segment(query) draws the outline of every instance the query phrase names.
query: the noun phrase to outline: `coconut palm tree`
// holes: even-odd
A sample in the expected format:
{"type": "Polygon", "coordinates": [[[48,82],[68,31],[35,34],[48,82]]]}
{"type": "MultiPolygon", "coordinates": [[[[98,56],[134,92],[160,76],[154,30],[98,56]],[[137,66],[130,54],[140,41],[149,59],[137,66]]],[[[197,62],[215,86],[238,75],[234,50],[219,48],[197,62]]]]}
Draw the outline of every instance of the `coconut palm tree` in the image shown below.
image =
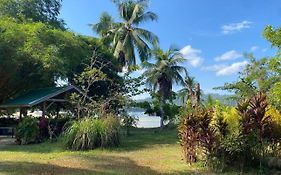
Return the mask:
{"type": "Polygon", "coordinates": [[[174,83],[178,84],[182,84],[184,83],[183,79],[182,74],[183,73],[187,75],[187,71],[184,67],[179,65],[179,64],[184,62],[186,60],[181,53],[177,50],[172,48],[168,49],[169,50],[165,52],[159,48],[157,48],[152,52],[153,56],[156,62],[155,63],[151,63],[145,62],[143,67],[147,70],[144,72],[144,76],[147,77],[146,81],[149,86],[155,91],[158,90],[160,97],[160,118],[161,116],[160,124],[161,130],[164,126],[164,115],[163,106],[165,105],[166,101],[170,96],[172,91],[172,86],[174,83]]]}
{"type": "Polygon", "coordinates": [[[192,77],[186,76],[185,80],[184,81],[184,85],[183,89],[182,89],[178,92],[178,96],[182,99],[183,104],[188,100],[190,100],[193,106],[194,105],[198,105],[200,102],[200,97],[202,92],[200,88],[200,84],[196,82],[194,77],[192,77]]]}
{"type": "Polygon", "coordinates": [[[149,58],[152,46],[158,45],[158,37],[151,32],[145,29],[139,27],[139,25],[145,22],[157,20],[158,16],[154,13],[146,10],[148,6],[148,0],[129,0],[121,1],[115,0],[117,1],[112,1],[118,6],[120,18],[122,19],[122,22],[114,22],[110,16],[106,15],[102,16],[99,23],[95,24],[93,29],[98,33],[103,33],[102,37],[111,37],[112,40],[111,45],[114,56],[119,59],[119,62],[124,66],[136,65],[137,62],[136,57],[136,51],[142,63],[149,58]]]}
{"type": "Polygon", "coordinates": [[[107,46],[109,47],[113,40],[114,33],[114,29],[116,24],[112,16],[107,13],[108,12],[103,12],[101,16],[100,17],[99,22],[95,24],[90,24],[90,25],[95,32],[101,37],[101,41],[107,46]]]}
{"type": "Polygon", "coordinates": [[[192,98],[190,93],[192,88],[192,91],[195,87],[195,84],[196,82],[194,77],[189,77],[188,75],[185,79],[183,88],[182,89],[178,91],[178,96],[182,101],[183,105],[187,100],[192,98]]]}

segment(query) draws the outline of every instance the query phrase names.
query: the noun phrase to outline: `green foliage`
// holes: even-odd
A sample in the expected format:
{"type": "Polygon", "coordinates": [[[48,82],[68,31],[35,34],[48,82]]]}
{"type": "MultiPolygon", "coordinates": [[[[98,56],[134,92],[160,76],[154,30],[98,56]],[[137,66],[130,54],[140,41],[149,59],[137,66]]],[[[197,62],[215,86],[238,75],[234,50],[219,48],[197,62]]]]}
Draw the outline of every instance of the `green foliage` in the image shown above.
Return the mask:
{"type": "Polygon", "coordinates": [[[16,129],[16,137],[20,144],[26,144],[33,143],[38,141],[39,133],[39,124],[37,119],[29,117],[26,117],[20,122],[16,129]]]}
{"type": "Polygon", "coordinates": [[[229,165],[234,162],[237,162],[242,171],[244,165],[257,165],[256,163],[260,162],[260,167],[265,156],[279,154],[278,147],[281,137],[279,130],[281,126],[280,118],[281,116],[279,112],[270,106],[267,106],[266,95],[260,92],[254,96],[239,103],[237,108],[225,106],[217,102],[206,109],[200,106],[186,109],[182,114],[179,129],[179,134],[180,142],[182,146],[184,154],[188,163],[191,163],[197,160],[200,152],[203,151],[207,165],[211,167],[222,171],[226,165],[229,165]]]}
{"type": "Polygon", "coordinates": [[[139,25],[144,22],[157,20],[157,16],[154,12],[146,11],[148,5],[148,1],[137,1],[129,0],[127,1],[115,1],[118,8],[120,17],[122,20],[122,22],[115,22],[111,16],[106,13],[103,13],[100,19],[99,23],[92,25],[95,32],[99,34],[102,38],[105,44],[112,47],[112,51],[114,55],[118,59],[122,66],[127,66],[130,70],[130,65],[136,65],[136,51],[139,56],[142,62],[146,61],[150,57],[151,46],[158,45],[158,37],[151,32],[147,30],[140,28],[139,25]]]}
{"type": "Polygon", "coordinates": [[[158,90],[159,95],[160,99],[159,101],[160,103],[159,108],[161,120],[160,123],[161,128],[165,127],[164,126],[163,122],[164,118],[164,109],[163,109],[167,99],[169,99],[172,95],[172,87],[173,83],[179,84],[183,84],[183,79],[181,74],[183,73],[187,74],[187,73],[186,69],[178,64],[183,63],[185,59],[181,53],[176,49],[172,48],[169,49],[165,52],[159,48],[157,48],[153,51],[153,55],[156,61],[155,63],[150,63],[148,62],[144,63],[144,67],[147,69],[144,73],[145,78],[146,76],[146,81],[150,88],[154,90],[154,91],[158,90]]]}
{"type": "Polygon", "coordinates": [[[281,27],[280,27],[276,29],[275,29],[271,26],[270,25],[266,27],[263,34],[266,39],[272,43],[272,46],[275,46],[279,48],[279,52],[280,51],[281,41],[281,27]]]}
{"type": "MultiPolygon", "coordinates": [[[[122,79],[117,74],[117,65],[114,57],[106,48],[102,46],[97,39],[82,36],[78,36],[71,32],[51,28],[47,25],[42,23],[17,23],[13,18],[0,18],[0,52],[2,53],[0,59],[0,103],[8,99],[32,89],[44,87],[54,86],[57,79],[59,78],[68,80],[70,83],[75,84],[72,80],[76,74],[80,74],[91,61],[91,57],[93,50],[99,55],[97,62],[93,68],[99,69],[101,63],[105,64],[100,71],[110,79],[111,81],[96,82],[90,89],[90,96],[104,96],[109,95],[108,90],[122,83],[122,79]]],[[[88,70],[86,74],[93,73],[88,70]]]]}
{"type": "Polygon", "coordinates": [[[130,130],[132,127],[136,127],[137,126],[138,118],[131,116],[126,112],[123,112],[122,115],[122,124],[126,129],[126,134],[127,136],[131,135],[130,130]]]}
{"type": "Polygon", "coordinates": [[[235,98],[239,100],[246,98],[250,98],[258,92],[263,92],[267,94],[269,104],[273,106],[281,112],[280,104],[281,100],[281,93],[280,95],[281,85],[280,83],[281,79],[281,59],[280,55],[281,37],[281,28],[274,29],[272,26],[267,26],[264,31],[263,34],[266,39],[271,42],[272,46],[277,47],[278,49],[277,55],[271,58],[266,58],[256,59],[250,54],[246,56],[250,59],[250,63],[246,66],[245,70],[241,73],[238,81],[233,83],[226,83],[223,87],[218,89],[230,90],[230,91],[235,92],[235,98]]]}
{"type": "Polygon", "coordinates": [[[54,27],[59,28],[64,28],[64,24],[62,20],[57,17],[60,13],[61,4],[61,0],[2,0],[0,3],[0,17],[6,16],[11,17],[15,19],[20,22],[30,21],[47,23],[54,27]]]}
{"type": "Polygon", "coordinates": [[[22,24],[18,23],[12,18],[0,18],[0,50],[1,54],[0,61],[0,102],[1,102],[31,89],[43,87],[53,86],[58,77],[71,79],[74,73],[78,71],[82,60],[88,58],[91,54],[93,44],[97,42],[93,39],[77,36],[70,32],[55,29],[51,29],[46,25],[42,23],[26,23],[22,24]]]}
{"type": "Polygon", "coordinates": [[[202,90],[200,88],[200,84],[196,82],[194,77],[190,77],[187,75],[184,81],[184,85],[183,89],[181,89],[178,93],[179,98],[181,98],[183,104],[188,100],[190,100],[192,103],[192,105],[199,105],[201,96],[202,94],[202,90]]]}
{"type": "Polygon", "coordinates": [[[215,154],[218,145],[216,145],[217,141],[216,133],[215,129],[211,125],[212,117],[213,113],[212,111],[199,106],[183,114],[179,127],[179,137],[186,161],[186,162],[190,164],[194,162],[198,159],[199,152],[202,150],[208,158],[208,159],[215,154]]]}
{"type": "Polygon", "coordinates": [[[65,133],[63,135],[63,139],[66,147],[70,149],[77,150],[88,150],[97,148],[102,147],[107,147],[118,146],[120,142],[119,133],[120,122],[117,118],[111,115],[109,115],[102,119],[99,119],[91,117],[90,118],[86,118],[73,122],[70,127],[66,129],[65,133]]]}
{"type": "Polygon", "coordinates": [[[245,68],[243,72],[240,73],[239,81],[232,83],[227,83],[222,87],[218,89],[228,90],[235,93],[234,98],[239,101],[245,98],[249,98],[253,96],[259,92],[263,92],[267,95],[269,103],[277,108],[280,108],[278,101],[280,101],[281,96],[277,94],[279,94],[281,75],[280,68],[280,58],[277,57],[272,59],[270,58],[255,59],[252,55],[248,55],[250,62],[245,68]]]}

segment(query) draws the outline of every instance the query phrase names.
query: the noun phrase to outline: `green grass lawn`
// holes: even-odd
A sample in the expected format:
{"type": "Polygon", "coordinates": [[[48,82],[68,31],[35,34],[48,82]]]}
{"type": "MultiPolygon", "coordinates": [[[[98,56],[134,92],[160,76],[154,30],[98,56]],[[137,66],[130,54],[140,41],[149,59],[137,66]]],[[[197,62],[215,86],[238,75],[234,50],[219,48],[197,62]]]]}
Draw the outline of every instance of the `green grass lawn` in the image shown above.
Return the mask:
{"type": "MultiPolygon", "coordinates": [[[[136,174],[216,174],[210,172],[199,163],[190,166],[185,164],[182,156],[180,147],[177,141],[177,134],[175,130],[167,130],[160,133],[152,129],[137,129],[132,132],[132,136],[124,138],[120,147],[112,149],[99,149],[91,151],[80,152],[66,151],[59,142],[53,143],[45,143],[34,145],[15,145],[3,147],[0,147],[0,175],[13,174],[18,175],[24,175],[41,174],[45,175],[70,174],[129,174],[127,175],[136,174]]],[[[237,174],[239,173],[234,171],[233,172],[229,172],[226,174],[237,174]]],[[[254,172],[249,174],[255,174],[254,172]]]]}

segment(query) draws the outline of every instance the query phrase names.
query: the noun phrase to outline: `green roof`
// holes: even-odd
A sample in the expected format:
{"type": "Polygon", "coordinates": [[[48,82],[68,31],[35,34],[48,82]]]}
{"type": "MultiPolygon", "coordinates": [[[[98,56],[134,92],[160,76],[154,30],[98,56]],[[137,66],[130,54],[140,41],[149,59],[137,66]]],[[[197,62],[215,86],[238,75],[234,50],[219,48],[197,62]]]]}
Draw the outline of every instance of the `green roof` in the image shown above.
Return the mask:
{"type": "Polygon", "coordinates": [[[14,107],[14,108],[19,107],[31,107],[48,100],[49,99],[70,90],[75,89],[79,91],[76,87],[71,85],[72,86],[60,87],[52,87],[39,89],[30,91],[27,93],[23,95],[7,101],[7,102],[1,105],[0,106],[1,108],[5,108],[14,107]]]}

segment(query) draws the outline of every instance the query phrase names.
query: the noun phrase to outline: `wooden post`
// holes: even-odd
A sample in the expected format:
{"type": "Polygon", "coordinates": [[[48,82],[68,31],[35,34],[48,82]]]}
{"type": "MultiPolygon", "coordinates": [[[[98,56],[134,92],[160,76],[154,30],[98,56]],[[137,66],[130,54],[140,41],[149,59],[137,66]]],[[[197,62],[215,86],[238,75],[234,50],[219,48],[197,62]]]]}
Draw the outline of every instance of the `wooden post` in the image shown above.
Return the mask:
{"type": "Polygon", "coordinates": [[[20,112],[19,119],[21,122],[22,118],[22,108],[20,108],[20,112]]]}
{"type": "Polygon", "coordinates": [[[46,102],[43,102],[42,113],[42,118],[45,118],[46,112],[46,102]]]}
{"type": "Polygon", "coordinates": [[[60,108],[59,104],[57,104],[56,113],[56,118],[59,118],[59,114],[60,108]]]}

